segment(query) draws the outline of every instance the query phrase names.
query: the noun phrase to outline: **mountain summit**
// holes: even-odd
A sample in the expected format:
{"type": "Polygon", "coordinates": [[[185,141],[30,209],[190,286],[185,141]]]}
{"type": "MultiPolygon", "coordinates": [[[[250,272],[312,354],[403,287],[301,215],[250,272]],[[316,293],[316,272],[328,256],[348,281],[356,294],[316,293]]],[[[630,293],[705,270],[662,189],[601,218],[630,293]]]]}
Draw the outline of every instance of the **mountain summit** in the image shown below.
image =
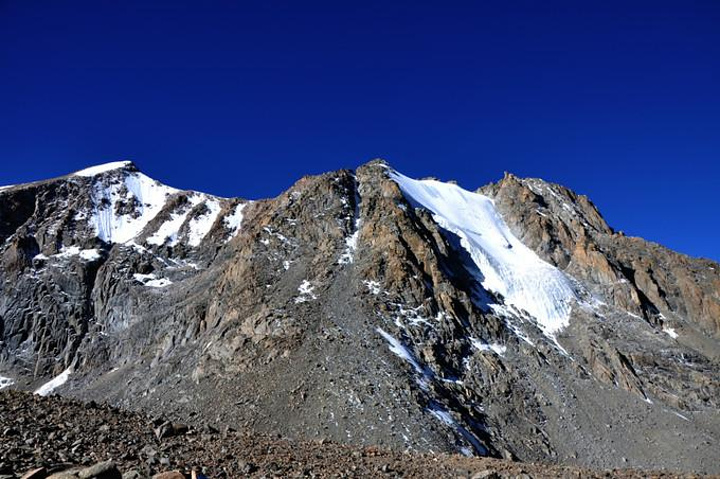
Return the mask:
{"type": "Polygon", "coordinates": [[[707,260],[689,258],[652,243],[613,231],[589,199],[553,183],[509,175],[472,193],[452,183],[408,178],[381,160],[350,170],[303,178],[276,199],[249,201],[174,189],[145,176],[130,162],[109,163],[50,180],[0,188],[0,386],[106,401],[127,408],[299,438],[320,439],[409,450],[459,453],[600,467],[639,467],[720,473],[716,450],[720,437],[720,265],[707,260]]]}

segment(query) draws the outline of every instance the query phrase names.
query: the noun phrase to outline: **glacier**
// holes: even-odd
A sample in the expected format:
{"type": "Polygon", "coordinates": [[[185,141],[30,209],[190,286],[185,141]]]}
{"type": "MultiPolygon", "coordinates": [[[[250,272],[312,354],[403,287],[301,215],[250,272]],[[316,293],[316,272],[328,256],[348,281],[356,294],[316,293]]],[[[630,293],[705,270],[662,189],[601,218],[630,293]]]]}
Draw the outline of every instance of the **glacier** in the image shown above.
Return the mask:
{"type": "Polygon", "coordinates": [[[397,183],[404,196],[412,206],[428,210],[438,225],[459,237],[461,246],[465,249],[482,275],[480,282],[484,289],[502,296],[505,304],[526,312],[532,317],[545,335],[554,339],[556,333],[568,325],[572,305],[579,297],[572,282],[564,273],[541,259],[512,234],[496,209],[494,203],[489,197],[465,190],[454,184],[431,180],[415,180],[389,169],[390,178],[397,183]]]}

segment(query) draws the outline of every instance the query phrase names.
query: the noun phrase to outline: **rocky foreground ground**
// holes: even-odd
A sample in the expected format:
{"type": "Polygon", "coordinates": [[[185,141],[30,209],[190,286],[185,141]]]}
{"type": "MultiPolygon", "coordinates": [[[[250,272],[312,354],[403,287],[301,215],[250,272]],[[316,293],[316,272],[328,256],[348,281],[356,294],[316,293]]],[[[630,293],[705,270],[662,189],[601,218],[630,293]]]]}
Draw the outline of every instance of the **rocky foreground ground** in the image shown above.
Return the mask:
{"type": "Polygon", "coordinates": [[[0,478],[32,477],[38,479],[49,477],[120,478],[179,477],[204,476],[210,478],[267,477],[386,477],[515,478],[576,477],[688,477],[699,477],[694,475],[628,470],[593,471],[579,468],[523,463],[484,458],[468,458],[457,455],[412,454],[370,447],[358,448],[326,442],[299,442],[228,429],[222,431],[206,426],[187,426],[94,403],[85,404],[56,396],[47,398],[14,391],[0,392],[0,478]],[[67,470],[80,471],[73,475],[56,475],[67,470]],[[112,460],[117,469],[107,464],[97,465],[112,460]],[[174,475],[160,474],[175,471],[174,475]],[[38,468],[44,469],[30,476],[38,468]]]}

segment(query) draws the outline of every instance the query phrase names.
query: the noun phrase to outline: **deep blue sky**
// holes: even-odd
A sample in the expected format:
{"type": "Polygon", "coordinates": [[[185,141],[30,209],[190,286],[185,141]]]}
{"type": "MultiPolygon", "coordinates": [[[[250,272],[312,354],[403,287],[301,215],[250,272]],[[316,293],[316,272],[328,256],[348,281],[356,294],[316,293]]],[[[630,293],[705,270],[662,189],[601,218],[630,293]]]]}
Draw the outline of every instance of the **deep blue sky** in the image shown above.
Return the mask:
{"type": "Polygon", "coordinates": [[[574,1],[364,2],[99,1],[0,1],[0,185],[60,175],[95,163],[132,158],[146,173],[169,184],[227,196],[266,197],[280,193],[302,175],[358,165],[379,156],[407,175],[455,179],[472,189],[501,177],[504,170],[558,182],[592,197],[612,226],[692,255],[720,259],[719,183],[720,173],[720,1],[574,1]]]}

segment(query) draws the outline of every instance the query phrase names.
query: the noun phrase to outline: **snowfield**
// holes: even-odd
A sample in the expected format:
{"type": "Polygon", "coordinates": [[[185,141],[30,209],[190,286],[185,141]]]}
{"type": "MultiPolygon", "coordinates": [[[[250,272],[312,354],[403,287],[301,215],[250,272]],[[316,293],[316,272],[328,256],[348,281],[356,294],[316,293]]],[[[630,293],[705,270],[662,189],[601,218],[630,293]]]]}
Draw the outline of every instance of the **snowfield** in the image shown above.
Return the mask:
{"type": "MultiPolygon", "coordinates": [[[[125,243],[135,238],[156,215],[162,210],[166,203],[167,197],[180,191],[166,186],[140,173],[134,172],[128,172],[121,181],[117,181],[107,185],[99,181],[94,185],[92,199],[94,210],[89,220],[90,224],[94,226],[98,238],[108,243],[125,243]],[[119,213],[117,206],[118,202],[131,203],[135,205],[133,214],[119,213]]],[[[84,171],[93,171],[94,175],[79,175],[83,176],[92,176],[107,171],[111,171],[118,168],[102,169],[108,165],[101,165],[84,171]]]]}
{"type": "Polygon", "coordinates": [[[571,282],[561,271],[542,260],[513,235],[495,208],[493,201],[486,196],[465,190],[456,185],[432,180],[415,180],[389,169],[389,176],[397,183],[407,200],[415,207],[423,208],[431,212],[437,224],[450,233],[458,236],[461,246],[467,251],[479,272],[478,279],[484,288],[503,297],[504,303],[525,311],[533,317],[544,334],[552,338],[559,331],[568,325],[571,306],[578,296],[571,282]]]}

